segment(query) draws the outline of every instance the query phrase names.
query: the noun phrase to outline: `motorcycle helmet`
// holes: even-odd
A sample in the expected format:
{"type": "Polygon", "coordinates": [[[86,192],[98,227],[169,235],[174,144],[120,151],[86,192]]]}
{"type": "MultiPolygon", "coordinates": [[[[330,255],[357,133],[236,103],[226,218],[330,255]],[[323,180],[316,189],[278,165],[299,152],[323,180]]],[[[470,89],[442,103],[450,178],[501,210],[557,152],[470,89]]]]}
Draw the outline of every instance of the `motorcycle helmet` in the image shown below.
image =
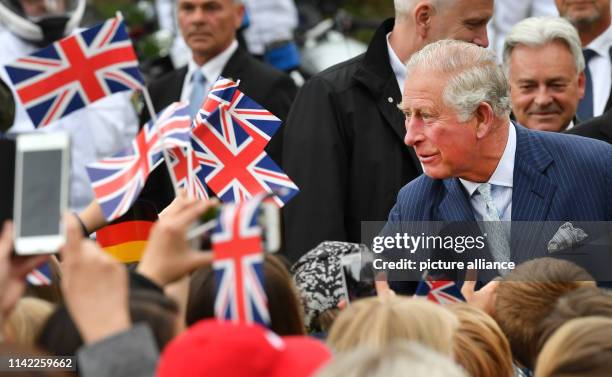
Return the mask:
{"type": "Polygon", "coordinates": [[[8,30],[20,38],[41,47],[45,46],[58,40],[71,33],[72,30],[79,25],[84,13],[86,4],[86,0],[0,0],[0,20],[8,30]]]}

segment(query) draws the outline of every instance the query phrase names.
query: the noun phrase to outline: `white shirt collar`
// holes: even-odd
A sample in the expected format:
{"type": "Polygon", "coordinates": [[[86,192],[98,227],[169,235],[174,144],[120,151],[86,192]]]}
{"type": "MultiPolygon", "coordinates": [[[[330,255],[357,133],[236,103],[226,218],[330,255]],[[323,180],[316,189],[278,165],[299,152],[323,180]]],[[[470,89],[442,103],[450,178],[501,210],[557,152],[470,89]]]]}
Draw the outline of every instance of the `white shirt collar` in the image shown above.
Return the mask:
{"type": "Polygon", "coordinates": [[[592,50],[593,50],[600,56],[605,57],[609,57],[609,49],[612,44],[612,24],[605,32],[601,34],[585,47],[592,50]]]}
{"type": "MultiPolygon", "coordinates": [[[[516,131],[512,122],[509,127],[509,134],[507,144],[500,160],[494,172],[488,182],[493,185],[502,186],[512,188],[513,186],[513,177],[516,148],[516,131]]],[[[476,190],[482,183],[469,181],[461,178],[458,178],[468,193],[470,197],[473,195],[476,190]]]]}
{"type": "Polygon", "coordinates": [[[200,67],[195,62],[192,57],[190,58],[187,75],[185,78],[185,83],[191,83],[192,77],[194,73],[197,69],[201,69],[202,73],[206,79],[207,83],[212,83],[216,81],[221,74],[225,66],[238,47],[238,43],[235,39],[228,48],[200,67]]]}
{"type": "Polygon", "coordinates": [[[391,46],[389,40],[391,33],[388,33],[386,37],[389,57],[391,66],[399,86],[400,91],[403,96],[404,87],[404,83],[406,76],[406,71],[407,71],[405,63],[400,60],[391,46]]]}

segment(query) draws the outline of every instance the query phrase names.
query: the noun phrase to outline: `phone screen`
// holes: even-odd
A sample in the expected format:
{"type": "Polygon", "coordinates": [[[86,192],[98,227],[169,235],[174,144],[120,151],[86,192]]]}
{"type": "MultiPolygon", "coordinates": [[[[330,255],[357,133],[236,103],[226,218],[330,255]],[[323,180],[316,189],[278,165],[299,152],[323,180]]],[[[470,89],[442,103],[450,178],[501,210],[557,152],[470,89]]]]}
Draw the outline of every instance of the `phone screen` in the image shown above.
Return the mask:
{"type": "Polygon", "coordinates": [[[346,298],[350,303],[356,299],[373,296],[377,295],[371,268],[370,264],[362,265],[360,255],[356,255],[349,255],[342,258],[341,263],[343,277],[346,290],[346,298]]]}
{"type": "Polygon", "coordinates": [[[20,222],[20,237],[55,235],[60,233],[61,202],[62,155],[62,150],[44,150],[40,151],[23,151],[22,188],[20,222]]]}

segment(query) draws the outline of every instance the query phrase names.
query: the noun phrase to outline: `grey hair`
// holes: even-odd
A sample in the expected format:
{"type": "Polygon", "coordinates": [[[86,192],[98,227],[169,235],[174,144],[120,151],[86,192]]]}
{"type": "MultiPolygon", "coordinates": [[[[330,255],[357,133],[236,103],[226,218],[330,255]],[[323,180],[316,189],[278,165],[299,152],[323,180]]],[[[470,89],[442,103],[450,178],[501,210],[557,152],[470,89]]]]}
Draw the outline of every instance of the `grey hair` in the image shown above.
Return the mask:
{"type": "Polygon", "coordinates": [[[464,122],[471,118],[481,102],[487,102],[492,108],[496,117],[501,118],[509,115],[511,108],[509,85],[503,70],[497,65],[495,53],[489,50],[467,42],[452,40],[440,40],[426,46],[418,52],[412,55],[407,64],[407,78],[417,69],[426,68],[450,77],[443,91],[443,100],[449,106],[453,107],[458,114],[459,121],[464,122]]]}
{"type": "Polygon", "coordinates": [[[585,69],[585,61],[582,52],[581,41],[578,33],[574,26],[566,19],[559,17],[531,17],[521,21],[514,26],[506,37],[503,50],[503,63],[506,74],[509,73],[510,58],[514,48],[519,45],[524,45],[530,47],[540,47],[550,43],[558,41],[564,43],[570,51],[573,57],[577,72],[580,73],[585,69]]]}
{"type": "MultiPolygon", "coordinates": [[[[394,0],[395,14],[396,19],[401,19],[405,17],[414,9],[417,4],[424,0],[394,0]]],[[[438,11],[444,8],[446,4],[454,3],[455,0],[427,0],[432,5],[434,9],[438,11]]]]}
{"type": "Polygon", "coordinates": [[[415,342],[399,340],[384,348],[372,348],[365,346],[337,354],[332,361],[316,374],[316,377],[404,377],[408,370],[411,377],[466,377],[465,372],[454,361],[435,352],[415,342]]]}

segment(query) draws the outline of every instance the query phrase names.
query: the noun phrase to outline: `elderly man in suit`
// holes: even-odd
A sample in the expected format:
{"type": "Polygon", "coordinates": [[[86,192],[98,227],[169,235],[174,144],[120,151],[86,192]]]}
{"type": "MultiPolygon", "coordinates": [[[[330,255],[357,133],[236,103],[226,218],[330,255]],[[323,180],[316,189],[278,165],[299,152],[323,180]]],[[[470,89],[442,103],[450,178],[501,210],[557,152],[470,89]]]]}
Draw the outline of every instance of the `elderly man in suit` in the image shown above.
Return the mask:
{"type": "Polygon", "coordinates": [[[612,146],[599,141],[556,133],[533,131],[512,123],[509,118],[510,104],[508,84],[491,51],[463,42],[445,40],[431,44],[413,56],[408,63],[404,94],[400,107],[405,114],[406,144],[414,148],[425,173],[402,188],[389,215],[387,229],[403,229],[408,221],[485,221],[495,223],[512,220],[512,237],[519,228],[515,221],[536,222],[528,228],[531,234],[518,234],[526,244],[513,244],[512,251],[522,252],[522,256],[510,255],[510,240],[497,237],[489,248],[494,260],[526,259],[551,250],[549,240],[556,234],[543,221],[579,222],[612,220],[612,146]]]}
{"type": "Polygon", "coordinates": [[[584,62],[579,34],[569,21],[558,17],[532,17],[517,23],[506,37],[503,52],[503,61],[510,85],[513,113],[517,122],[531,129],[559,132],[574,127],[577,123],[575,116],[579,101],[583,97],[585,88],[584,62]]]}
{"type": "MultiPolygon", "coordinates": [[[[297,90],[293,80],[286,74],[260,62],[238,47],[236,32],[241,24],[244,13],[244,6],[241,0],[177,0],[177,17],[179,27],[184,39],[192,54],[188,65],[171,72],[148,86],[156,112],[161,110],[175,101],[186,100],[190,102],[192,115],[195,114],[214,82],[220,75],[235,80],[240,80],[240,90],[281,119],[285,119],[297,90]]],[[[163,210],[174,198],[173,188],[165,166],[158,166],[150,176],[139,198],[153,203],[158,211],[163,210]]],[[[105,222],[99,206],[93,202],[80,216],[86,231],[92,231],[103,226],[105,222]]],[[[266,150],[273,159],[280,163],[280,155],[282,147],[282,133],[278,132],[271,140],[266,150]]],[[[148,113],[144,112],[141,116],[141,125],[148,121],[148,113]]]]}
{"type": "Polygon", "coordinates": [[[402,117],[396,107],[401,98],[405,72],[404,63],[412,54],[431,42],[446,38],[462,40],[487,47],[488,43],[486,25],[493,12],[493,0],[464,0],[448,1],[426,0],[395,0],[396,18],[387,20],[377,30],[365,54],[330,68],[314,76],[302,87],[291,109],[285,130],[283,156],[283,168],[301,189],[300,194],[285,207],[285,237],[289,258],[295,261],[305,252],[325,240],[360,242],[361,221],[384,220],[393,204],[396,192],[406,182],[415,178],[421,173],[421,167],[412,148],[406,148],[402,141],[405,133],[402,117]]]}

